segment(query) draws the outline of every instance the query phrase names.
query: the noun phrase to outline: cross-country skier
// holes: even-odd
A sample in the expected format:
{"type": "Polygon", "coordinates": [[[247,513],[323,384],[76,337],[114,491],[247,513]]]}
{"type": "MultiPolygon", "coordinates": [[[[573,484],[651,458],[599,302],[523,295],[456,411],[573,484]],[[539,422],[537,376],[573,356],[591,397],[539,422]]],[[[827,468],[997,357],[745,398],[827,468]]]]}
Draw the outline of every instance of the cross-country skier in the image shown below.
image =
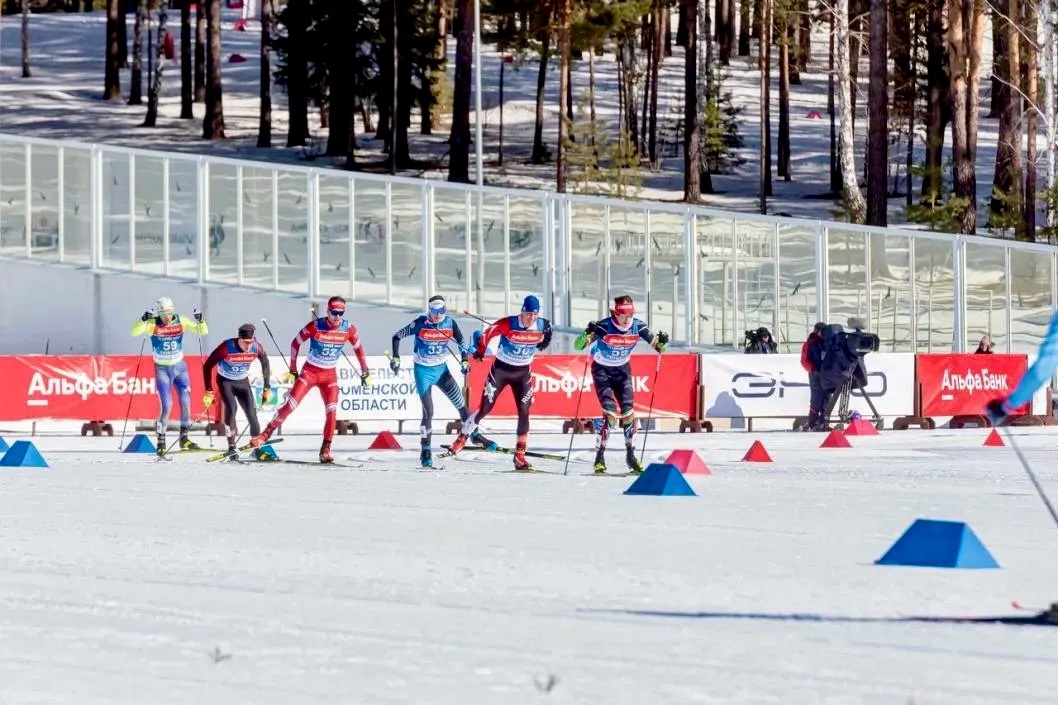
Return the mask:
{"type": "Polygon", "coordinates": [[[180,411],[179,448],[185,450],[198,450],[199,446],[188,439],[190,425],[190,382],[183,350],[183,339],[185,330],[204,336],[209,332],[201,312],[197,308],[193,310],[193,321],[185,321],[176,313],[172,298],[160,297],[153,309],[147,309],[132,327],[131,334],[136,337],[147,334],[150,338],[155,369],[156,389],[160,404],[160,411],[156,427],[157,437],[157,452],[160,457],[166,453],[165,434],[168,424],[172,401],[172,389],[176,387],[180,411]]]}
{"type": "MultiPolygon", "coordinates": [[[[240,407],[248,421],[251,438],[261,433],[255,406],[254,393],[248,380],[253,361],[259,361],[265,386],[260,397],[263,405],[271,399],[269,360],[263,346],[255,339],[255,326],[247,322],[238,328],[237,337],[228,339],[220,343],[203,363],[203,377],[206,392],[202,401],[207,411],[214,403],[213,372],[217,372],[217,385],[224,408],[224,422],[228,429],[228,458],[237,459],[236,439],[237,435],[236,416],[240,407]]],[[[262,459],[269,457],[260,449],[255,449],[255,457],[262,459]]]]}
{"type": "Polygon", "coordinates": [[[643,469],[635,454],[634,439],[636,425],[634,414],[634,391],[630,360],[631,355],[639,340],[647,342],[660,354],[667,350],[668,335],[661,331],[655,336],[643,321],[634,317],[635,308],[631,296],[615,297],[610,317],[598,322],[590,322],[574,342],[575,350],[584,350],[590,342],[595,344],[591,371],[594,389],[604,414],[603,418],[595,421],[596,456],[594,465],[595,473],[606,473],[605,451],[610,431],[619,424],[623,430],[626,448],[626,464],[632,473],[640,473],[643,469]]]}
{"type": "Polygon", "coordinates": [[[289,361],[290,369],[284,376],[286,381],[294,381],[286,402],[276,412],[261,434],[255,435],[251,440],[251,445],[258,449],[266,443],[274,432],[295,409],[308,391],[314,387],[319,389],[325,406],[325,420],[322,443],[319,454],[319,463],[334,463],[331,446],[336,426],[336,415],[339,392],[336,368],[346,343],[352,346],[361,369],[360,378],[364,388],[372,385],[364,351],[355,326],[344,318],[346,311],[346,300],[339,295],[328,299],[326,315],[308,323],[292,340],[289,361]],[[310,343],[307,359],[299,374],[297,368],[297,358],[301,347],[304,342],[310,343]]]}
{"type": "MultiPolygon", "coordinates": [[[[413,356],[413,376],[422,407],[422,415],[420,429],[420,462],[423,467],[432,467],[432,423],[433,413],[432,386],[438,386],[457,410],[462,421],[468,420],[469,412],[460,387],[447,367],[446,360],[451,351],[448,341],[454,341],[460,349],[460,365],[464,376],[469,372],[469,363],[463,347],[463,336],[457,323],[448,315],[444,298],[438,294],[429,298],[427,314],[419,316],[393,335],[390,366],[395,375],[400,369],[399,345],[404,337],[414,337],[413,356]]],[[[476,431],[471,437],[474,442],[487,449],[494,449],[497,445],[476,431]]]]}
{"type": "Polygon", "coordinates": [[[1058,368],[1058,315],[1054,315],[1051,320],[1043,342],[1039,346],[1036,359],[1023,375],[1014,389],[1006,398],[996,398],[987,403],[986,412],[993,425],[999,425],[1005,421],[1005,417],[1012,414],[1018,409],[1029,403],[1037,390],[1050,379],[1058,368]]]}
{"type": "Polygon", "coordinates": [[[488,344],[493,338],[500,337],[494,361],[484,385],[478,407],[463,424],[462,432],[449,449],[453,455],[462,450],[471,435],[493,407],[499,395],[506,387],[510,387],[517,406],[517,439],[513,459],[514,469],[523,471],[531,469],[525,455],[529,425],[529,411],[533,397],[531,365],[537,351],[546,349],[551,343],[552,327],[547,319],[539,317],[540,301],[535,295],[528,295],[524,300],[521,310],[518,314],[500,319],[486,328],[477,341],[473,356],[476,361],[483,361],[488,344]]]}

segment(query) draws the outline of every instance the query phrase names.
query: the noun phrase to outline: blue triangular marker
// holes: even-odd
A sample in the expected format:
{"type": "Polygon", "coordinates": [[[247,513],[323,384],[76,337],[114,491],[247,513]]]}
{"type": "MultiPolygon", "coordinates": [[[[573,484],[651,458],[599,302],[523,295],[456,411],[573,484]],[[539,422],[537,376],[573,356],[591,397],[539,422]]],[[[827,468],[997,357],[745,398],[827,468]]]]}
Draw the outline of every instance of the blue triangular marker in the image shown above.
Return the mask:
{"type": "Polygon", "coordinates": [[[128,453],[156,453],[156,447],[145,434],[140,433],[134,436],[126,447],[123,452],[128,453]]]}
{"type": "Polygon", "coordinates": [[[8,450],[10,446],[9,446],[3,438],[4,437],[0,437],[0,453],[2,453],[8,450]]]}
{"type": "Polygon", "coordinates": [[[7,467],[22,467],[45,468],[49,467],[47,463],[31,441],[20,440],[8,449],[2,458],[0,458],[0,466],[7,467]]]}
{"type": "Polygon", "coordinates": [[[882,557],[874,563],[881,565],[976,569],[1000,568],[998,564],[970,527],[963,522],[945,521],[919,518],[911,525],[882,557]]]}
{"type": "Polygon", "coordinates": [[[696,494],[687,482],[678,468],[673,465],[664,463],[652,463],[644,471],[623,494],[630,495],[675,496],[696,496],[696,494]]]}

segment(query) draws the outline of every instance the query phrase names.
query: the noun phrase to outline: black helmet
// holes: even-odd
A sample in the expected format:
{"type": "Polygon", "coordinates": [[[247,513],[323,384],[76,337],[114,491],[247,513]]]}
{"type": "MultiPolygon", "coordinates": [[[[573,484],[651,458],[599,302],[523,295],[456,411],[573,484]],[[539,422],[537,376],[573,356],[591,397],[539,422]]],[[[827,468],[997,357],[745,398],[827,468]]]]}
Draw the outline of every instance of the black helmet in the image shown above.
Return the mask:
{"type": "Polygon", "coordinates": [[[251,340],[255,338],[255,326],[251,323],[243,323],[238,330],[238,339],[251,340]]]}

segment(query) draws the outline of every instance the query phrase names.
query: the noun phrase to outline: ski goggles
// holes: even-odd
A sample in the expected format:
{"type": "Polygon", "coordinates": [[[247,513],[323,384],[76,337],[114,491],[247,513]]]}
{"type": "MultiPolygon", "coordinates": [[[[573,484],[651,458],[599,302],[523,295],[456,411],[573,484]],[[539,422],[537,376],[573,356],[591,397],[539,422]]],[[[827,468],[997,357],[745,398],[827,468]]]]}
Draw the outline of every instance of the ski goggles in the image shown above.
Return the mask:
{"type": "Polygon", "coordinates": [[[345,313],[345,309],[330,309],[328,312],[331,317],[343,317],[345,313]]]}
{"type": "Polygon", "coordinates": [[[441,301],[434,301],[429,303],[428,312],[430,316],[441,317],[446,316],[447,308],[445,302],[441,301]]]}

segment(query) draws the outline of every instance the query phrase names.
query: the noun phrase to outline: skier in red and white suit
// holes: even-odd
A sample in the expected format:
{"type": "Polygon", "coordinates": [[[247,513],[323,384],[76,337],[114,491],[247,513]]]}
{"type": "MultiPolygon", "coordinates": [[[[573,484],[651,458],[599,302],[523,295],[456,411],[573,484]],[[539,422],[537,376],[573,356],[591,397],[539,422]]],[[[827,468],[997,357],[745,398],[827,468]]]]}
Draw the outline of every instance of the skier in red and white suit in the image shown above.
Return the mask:
{"type": "Polygon", "coordinates": [[[326,416],[319,458],[321,463],[334,463],[330,449],[336,426],[336,412],[339,392],[336,368],[346,343],[351,345],[357,357],[361,369],[360,378],[363,386],[371,386],[371,380],[364,351],[359,339],[356,327],[344,318],[347,303],[344,298],[336,296],[328,300],[327,315],[310,322],[292,339],[289,362],[290,368],[284,380],[294,382],[287,399],[261,433],[250,440],[253,447],[260,447],[268,441],[272,434],[297,407],[300,401],[312,387],[319,388],[325,405],[326,416]],[[310,344],[307,359],[299,374],[296,366],[297,358],[301,347],[306,341],[310,344]]]}

